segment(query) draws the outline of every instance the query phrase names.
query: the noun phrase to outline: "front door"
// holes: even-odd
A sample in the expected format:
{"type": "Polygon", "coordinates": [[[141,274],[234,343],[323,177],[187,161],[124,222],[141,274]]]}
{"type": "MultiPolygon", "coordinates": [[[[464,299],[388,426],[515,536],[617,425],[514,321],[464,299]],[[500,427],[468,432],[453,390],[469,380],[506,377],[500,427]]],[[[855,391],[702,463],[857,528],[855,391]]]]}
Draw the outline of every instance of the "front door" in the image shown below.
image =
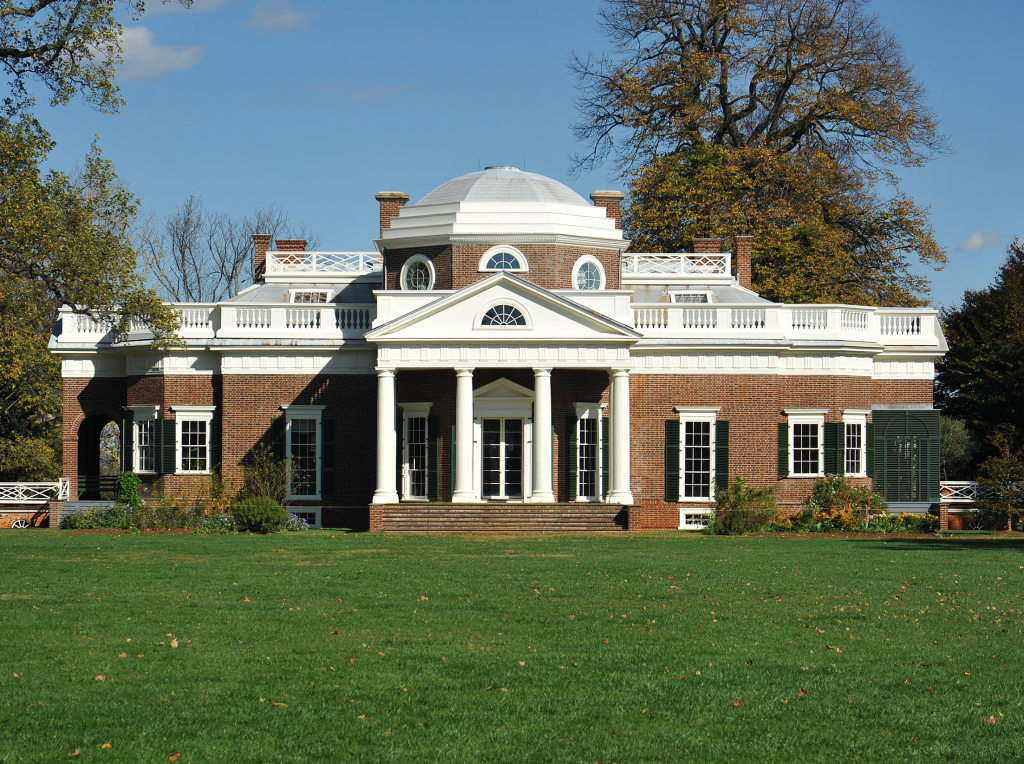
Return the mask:
{"type": "Polygon", "coordinates": [[[482,496],[486,499],[521,499],[523,495],[523,446],[524,420],[516,418],[485,418],[481,420],[482,430],[482,496]]]}

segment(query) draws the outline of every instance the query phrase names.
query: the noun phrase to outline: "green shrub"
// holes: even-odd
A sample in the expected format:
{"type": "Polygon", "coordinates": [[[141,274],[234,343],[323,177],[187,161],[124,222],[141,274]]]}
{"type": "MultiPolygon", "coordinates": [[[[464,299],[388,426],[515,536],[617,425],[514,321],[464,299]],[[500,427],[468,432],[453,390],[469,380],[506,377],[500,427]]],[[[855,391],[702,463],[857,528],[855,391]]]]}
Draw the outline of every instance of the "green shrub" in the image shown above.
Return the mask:
{"type": "Polygon", "coordinates": [[[804,503],[804,510],[788,524],[793,530],[807,532],[827,532],[861,530],[867,528],[871,517],[887,513],[888,507],[883,499],[866,486],[854,485],[847,476],[830,474],[815,480],[811,495],[804,503]]]}
{"type": "Polygon", "coordinates": [[[267,497],[280,503],[288,493],[288,465],[286,460],[275,458],[271,450],[261,442],[245,458],[241,466],[243,471],[244,481],[239,495],[245,497],[267,497]]]}
{"type": "Polygon", "coordinates": [[[120,473],[117,479],[117,485],[115,502],[136,511],[140,509],[142,505],[138,490],[141,486],[141,480],[137,474],[129,471],[120,473]]]}
{"type": "Polygon", "coordinates": [[[62,516],[59,526],[61,530],[97,529],[129,530],[134,527],[129,513],[126,507],[119,505],[115,505],[110,507],[96,508],[62,516]]]}
{"type": "Polygon", "coordinates": [[[769,522],[776,509],[776,487],[755,488],[748,485],[742,475],[738,475],[735,482],[726,490],[716,492],[716,504],[705,532],[720,535],[735,535],[757,531],[769,522]]]}
{"type": "Polygon", "coordinates": [[[271,498],[254,496],[240,499],[233,504],[233,513],[236,527],[240,530],[256,533],[267,533],[280,531],[288,520],[289,514],[281,504],[271,498]]]}

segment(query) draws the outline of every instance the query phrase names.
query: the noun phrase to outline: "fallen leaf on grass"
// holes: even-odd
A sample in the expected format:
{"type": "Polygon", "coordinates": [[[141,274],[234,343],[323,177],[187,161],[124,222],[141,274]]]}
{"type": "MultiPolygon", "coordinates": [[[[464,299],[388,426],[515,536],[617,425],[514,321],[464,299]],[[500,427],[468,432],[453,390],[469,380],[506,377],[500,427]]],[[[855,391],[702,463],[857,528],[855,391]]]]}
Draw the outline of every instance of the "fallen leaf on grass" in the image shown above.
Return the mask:
{"type": "Polygon", "coordinates": [[[376,654],[380,657],[385,657],[385,653],[381,652],[379,652],[376,654]]]}
{"type": "Polygon", "coordinates": [[[169,757],[169,761],[176,761],[180,759],[181,757],[181,752],[173,754],[169,757]]]}
{"type": "Polygon", "coordinates": [[[735,707],[739,707],[741,706],[741,702],[739,699],[735,699],[733,703],[734,708],[735,707]]]}
{"type": "Polygon", "coordinates": [[[126,652],[123,652],[118,655],[119,658],[124,658],[128,657],[126,652]]]}
{"type": "Polygon", "coordinates": [[[101,749],[108,749],[112,747],[110,743],[105,743],[101,745],[101,749]]]}
{"type": "Polygon", "coordinates": [[[278,702],[273,702],[271,703],[275,706],[282,707],[287,707],[287,704],[278,702]]]}
{"type": "Polygon", "coordinates": [[[177,648],[179,643],[177,639],[176,638],[171,640],[170,646],[173,648],[177,648]]]}
{"type": "Polygon", "coordinates": [[[338,631],[332,631],[331,634],[333,636],[340,636],[340,632],[338,631]]]}
{"type": "Polygon", "coordinates": [[[607,644],[609,643],[609,639],[603,639],[602,642],[602,644],[607,644]]]}
{"type": "Polygon", "coordinates": [[[995,724],[999,721],[994,716],[990,716],[986,721],[986,722],[991,724],[995,724]]]}
{"type": "Polygon", "coordinates": [[[245,603],[249,603],[252,601],[247,597],[245,597],[244,601],[245,603]]]}
{"type": "Polygon", "coordinates": [[[354,658],[349,658],[348,661],[351,664],[355,663],[356,659],[354,658]]]}
{"type": "Polygon", "coordinates": [[[525,661],[520,661],[518,662],[519,666],[525,666],[525,661]]]}
{"type": "Polygon", "coordinates": [[[784,704],[788,704],[788,699],[781,699],[781,702],[784,704]]]}
{"type": "Polygon", "coordinates": [[[95,678],[96,681],[105,681],[106,677],[105,676],[101,674],[102,675],[97,675],[95,678]]]}
{"type": "Polygon", "coordinates": [[[77,757],[81,755],[81,750],[77,748],[71,753],[67,754],[67,757],[77,757]]]}
{"type": "Polygon", "coordinates": [[[808,690],[805,688],[800,688],[798,695],[800,697],[804,697],[808,694],[808,690]]]}

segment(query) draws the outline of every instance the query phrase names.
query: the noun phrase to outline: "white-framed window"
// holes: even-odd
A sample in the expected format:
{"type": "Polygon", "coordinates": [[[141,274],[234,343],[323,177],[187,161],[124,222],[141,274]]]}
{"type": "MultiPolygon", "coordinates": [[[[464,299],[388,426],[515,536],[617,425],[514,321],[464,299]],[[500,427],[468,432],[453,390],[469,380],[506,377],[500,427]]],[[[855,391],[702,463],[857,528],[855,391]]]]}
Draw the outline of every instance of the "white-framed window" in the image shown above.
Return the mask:
{"type": "Polygon", "coordinates": [[[519,249],[506,245],[499,245],[489,249],[484,253],[479,262],[478,270],[482,272],[508,271],[513,272],[529,272],[529,267],[525,256],[519,249]]]}
{"type": "Polygon", "coordinates": [[[686,291],[672,293],[673,302],[679,304],[708,304],[712,302],[712,296],[710,292],[686,291]]]}
{"type": "Polygon", "coordinates": [[[211,425],[216,406],[188,405],[172,406],[176,422],[176,474],[209,474],[211,470],[211,425]]]}
{"type": "Polygon", "coordinates": [[[297,517],[301,520],[305,521],[309,528],[313,529],[317,529],[321,527],[321,507],[295,506],[288,507],[289,512],[297,517]]]}
{"type": "Polygon", "coordinates": [[[436,276],[433,263],[430,259],[421,254],[416,254],[406,260],[402,267],[400,274],[400,286],[403,291],[423,291],[433,289],[436,276]]]}
{"type": "Polygon", "coordinates": [[[867,434],[866,417],[869,412],[865,410],[844,409],[843,414],[844,462],[843,469],[846,476],[861,477],[866,477],[866,460],[867,434]]]}
{"type": "Polygon", "coordinates": [[[293,499],[319,498],[321,490],[321,455],[322,439],[321,430],[323,405],[287,405],[281,407],[285,412],[285,434],[288,489],[288,498],[293,499]]]}
{"type": "Polygon", "coordinates": [[[144,474],[156,474],[160,456],[157,445],[158,441],[158,429],[160,425],[158,418],[160,405],[134,405],[127,407],[134,412],[133,433],[133,461],[131,468],[134,472],[144,474]]]}
{"type": "Polygon", "coordinates": [[[572,273],[572,287],[576,290],[603,290],[606,286],[605,272],[600,262],[595,256],[585,255],[578,259],[574,265],[572,273]]]}
{"type": "Polygon", "coordinates": [[[403,465],[401,489],[403,500],[424,501],[428,500],[428,462],[429,424],[431,403],[404,403],[399,404],[403,411],[403,465]]]}
{"type": "Polygon", "coordinates": [[[532,325],[529,315],[522,305],[507,300],[499,303],[490,305],[479,313],[476,323],[477,328],[490,329],[529,329],[532,325]]]}
{"type": "Polygon", "coordinates": [[[317,289],[289,289],[290,297],[290,302],[294,304],[325,304],[329,302],[332,296],[331,290],[317,289]]]}
{"type": "Polygon", "coordinates": [[[703,530],[707,525],[713,510],[709,509],[681,508],[679,530],[703,530]]]}
{"type": "Polygon", "coordinates": [[[577,481],[576,490],[577,501],[600,501],[604,495],[606,488],[603,484],[603,429],[604,425],[603,410],[607,404],[595,403],[576,403],[577,431],[576,477],[577,481]]]}
{"type": "Polygon", "coordinates": [[[824,476],[824,419],[827,409],[786,409],[789,425],[789,476],[794,477],[817,477],[824,476]]]}
{"type": "Polygon", "coordinates": [[[676,406],[676,410],[680,415],[679,460],[679,500],[687,502],[710,502],[714,500],[715,492],[715,453],[716,423],[719,407],[676,406]]]}

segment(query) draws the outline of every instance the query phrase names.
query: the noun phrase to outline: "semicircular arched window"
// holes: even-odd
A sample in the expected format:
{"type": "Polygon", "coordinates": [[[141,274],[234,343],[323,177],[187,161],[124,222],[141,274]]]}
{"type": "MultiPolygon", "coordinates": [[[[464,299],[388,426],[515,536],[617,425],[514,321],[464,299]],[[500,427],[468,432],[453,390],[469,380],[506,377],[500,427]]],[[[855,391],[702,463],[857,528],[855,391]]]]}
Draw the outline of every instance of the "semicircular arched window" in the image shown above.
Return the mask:
{"type": "Polygon", "coordinates": [[[522,270],[522,265],[517,257],[513,253],[505,251],[499,251],[491,256],[488,260],[485,267],[486,270],[522,270]]]}
{"type": "Polygon", "coordinates": [[[500,327],[511,326],[526,326],[526,320],[522,312],[514,306],[501,304],[494,306],[485,313],[481,321],[482,326],[500,327]]]}

